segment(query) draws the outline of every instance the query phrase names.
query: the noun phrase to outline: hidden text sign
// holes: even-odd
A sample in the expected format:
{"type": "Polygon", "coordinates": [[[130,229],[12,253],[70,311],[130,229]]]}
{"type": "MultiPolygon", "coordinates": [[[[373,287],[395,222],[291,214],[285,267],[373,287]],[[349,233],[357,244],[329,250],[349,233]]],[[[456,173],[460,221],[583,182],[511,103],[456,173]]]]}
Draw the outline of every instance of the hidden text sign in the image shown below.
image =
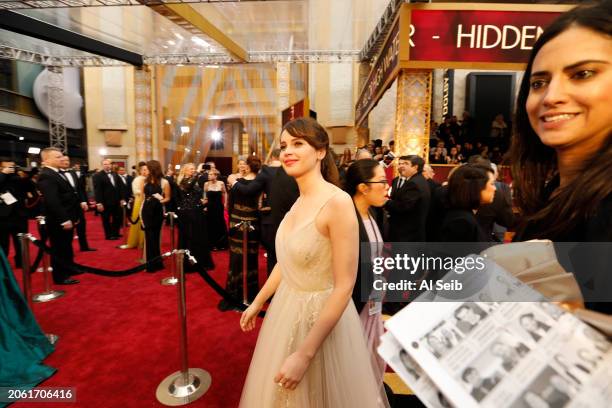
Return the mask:
{"type": "Polygon", "coordinates": [[[554,12],[485,11],[481,10],[412,10],[410,18],[411,34],[410,39],[402,42],[402,47],[409,47],[409,61],[469,62],[497,63],[526,63],[534,43],[548,25],[561,14],[554,12]]]}

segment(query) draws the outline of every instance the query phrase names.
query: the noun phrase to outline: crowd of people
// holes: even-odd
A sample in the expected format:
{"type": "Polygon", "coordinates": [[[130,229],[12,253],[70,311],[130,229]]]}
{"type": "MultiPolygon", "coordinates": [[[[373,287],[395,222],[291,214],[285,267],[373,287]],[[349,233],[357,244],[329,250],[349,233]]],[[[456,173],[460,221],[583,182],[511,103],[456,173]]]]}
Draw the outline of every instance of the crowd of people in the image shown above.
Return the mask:
{"type": "MultiPolygon", "coordinates": [[[[286,123],[280,136],[280,149],[272,151],[267,165],[255,155],[239,160],[236,172],[224,178],[211,162],[198,165],[186,162],[176,176],[171,165],[165,175],[158,160],[139,163],[134,179],[105,159],[101,170],[92,175],[95,209],[101,216],[106,240],[121,239],[122,206],[130,205],[130,218],[137,218],[125,241],[130,248],[144,245],[150,273],[164,268],[160,258],[160,234],[166,212],[176,212],[180,247],[190,250],[203,268],[214,268],[210,251],[229,250],[226,291],[236,299],[243,298],[243,258],[247,260],[247,289],[249,306],[239,320],[243,331],[253,330],[258,314],[272,296],[242,394],[241,406],[271,406],[281,391],[283,400],[296,406],[386,406],[381,392],[384,363],[378,359],[374,373],[370,364],[382,332],[381,312],[369,307],[383,299],[362,297],[362,280],[372,278],[359,262],[361,243],[370,245],[372,257],[382,252],[382,242],[503,242],[505,228],[516,228],[515,240],[548,239],[555,241],[612,241],[612,184],[608,175],[612,149],[610,35],[610,15],[586,6],[565,14],[548,28],[535,44],[519,93],[510,156],[513,173],[513,190],[499,179],[497,168],[509,127],[501,115],[492,123],[489,143],[467,141],[473,121],[466,111],[460,124],[453,116],[432,127],[429,163],[456,164],[444,184],[433,180],[433,170],[420,155],[396,155],[394,147],[375,140],[354,153],[348,149],[335,158],[326,130],[313,119],[302,118],[286,123]],[[258,277],[260,244],[266,250],[268,278],[260,289],[258,277]],[[245,234],[237,226],[248,221],[255,229],[245,234]],[[389,169],[396,162],[399,175],[393,178],[389,169]],[[579,40],[591,48],[572,47],[572,42],[579,40]],[[325,404],[314,401],[325,397],[325,404]]],[[[89,209],[85,177],[58,148],[46,148],[40,153],[44,167],[34,179],[16,175],[15,163],[3,159],[0,190],[11,192],[19,204],[2,206],[2,248],[8,253],[8,237],[27,230],[28,204],[42,194],[49,238],[54,251],[53,270],[55,284],[78,284],[65,265],[73,260],[72,237],[77,229],[81,251],[95,250],[87,244],[84,212],[89,209]]],[[[572,271],[584,295],[594,290],[611,294],[612,280],[610,273],[596,275],[597,288],[580,276],[587,271],[579,267],[572,271]]],[[[587,308],[610,314],[610,303],[585,303],[587,308]]],[[[218,306],[222,312],[235,308],[223,299],[218,306]]]]}

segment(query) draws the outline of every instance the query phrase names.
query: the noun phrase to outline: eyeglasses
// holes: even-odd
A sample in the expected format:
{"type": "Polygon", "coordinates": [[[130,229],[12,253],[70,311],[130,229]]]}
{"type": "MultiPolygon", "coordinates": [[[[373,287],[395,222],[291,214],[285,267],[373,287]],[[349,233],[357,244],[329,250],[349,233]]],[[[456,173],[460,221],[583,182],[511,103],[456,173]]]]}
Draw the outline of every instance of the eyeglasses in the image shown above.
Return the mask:
{"type": "Polygon", "coordinates": [[[363,183],[368,184],[387,184],[388,186],[388,180],[381,180],[379,181],[366,181],[363,183]]]}

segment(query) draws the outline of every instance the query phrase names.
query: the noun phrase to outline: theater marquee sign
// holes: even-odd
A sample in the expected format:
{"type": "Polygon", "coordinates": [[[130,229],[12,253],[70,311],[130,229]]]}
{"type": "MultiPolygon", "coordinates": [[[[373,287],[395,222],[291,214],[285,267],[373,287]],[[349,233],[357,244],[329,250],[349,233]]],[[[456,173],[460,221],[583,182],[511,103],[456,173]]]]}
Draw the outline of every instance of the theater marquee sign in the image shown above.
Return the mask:
{"type": "Polygon", "coordinates": [[[443,68],[466,69],[523,70],[534,43],[548,25],[563,12],[573,7],[568,5],[486,4],[404,4],[386,40],[381,53],[361,91],[356,107],[356,124],[360,125],[402,68],[425,69],[443,68]]]}

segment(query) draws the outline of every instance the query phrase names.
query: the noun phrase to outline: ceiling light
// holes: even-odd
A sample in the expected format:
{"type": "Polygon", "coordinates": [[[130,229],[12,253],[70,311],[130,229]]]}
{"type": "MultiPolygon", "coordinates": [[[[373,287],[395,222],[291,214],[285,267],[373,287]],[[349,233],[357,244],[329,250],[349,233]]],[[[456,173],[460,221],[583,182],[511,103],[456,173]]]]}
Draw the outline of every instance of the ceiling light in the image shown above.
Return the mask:
{"type": "Polygon", "coordinates": [[[206,41],[198,37],[195,36],[191,38],[192,41],[198,45],[205,47],[210,47],[210,44],[206,41]]]}
{"type": "Polygon", "coordinates": [[[25,138],[22,136],[20,136],[19,139],[19,141],[23,141],[25,138]]]}
{"type": "Polygon", "coordinates": [[[39,154],[41,149],[37,147],[29,147],[28,150],[28,154],[39,154]]]}

